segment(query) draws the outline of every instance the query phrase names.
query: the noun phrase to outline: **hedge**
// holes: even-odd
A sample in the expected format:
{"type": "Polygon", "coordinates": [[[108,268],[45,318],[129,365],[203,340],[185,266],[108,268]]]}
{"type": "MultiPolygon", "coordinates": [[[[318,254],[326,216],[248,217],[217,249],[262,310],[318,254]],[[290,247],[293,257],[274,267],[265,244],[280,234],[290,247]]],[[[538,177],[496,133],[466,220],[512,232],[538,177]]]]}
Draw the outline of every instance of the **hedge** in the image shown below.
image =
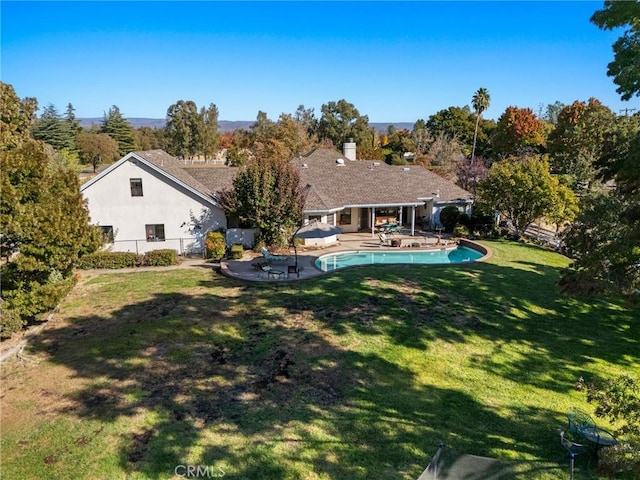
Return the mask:
{"type": "Polygon", "coordinates": [[[143,265],[148,266],[168,266],[177,264],[178,260],[176,250],[170,249],[163,249],[161,250],[155,250],[147,252],[143,257],[143,265]]]}
{"type": "Polygon", "coordinates": [[[144,256],[130,252],[116,252],[102,251],[86,255],[80,258],[77,267],[80,269],[116,269],[143,266],[166,266],[178,264],[177,254],[175,250],[170,249],[148,251],[144,256]]]}

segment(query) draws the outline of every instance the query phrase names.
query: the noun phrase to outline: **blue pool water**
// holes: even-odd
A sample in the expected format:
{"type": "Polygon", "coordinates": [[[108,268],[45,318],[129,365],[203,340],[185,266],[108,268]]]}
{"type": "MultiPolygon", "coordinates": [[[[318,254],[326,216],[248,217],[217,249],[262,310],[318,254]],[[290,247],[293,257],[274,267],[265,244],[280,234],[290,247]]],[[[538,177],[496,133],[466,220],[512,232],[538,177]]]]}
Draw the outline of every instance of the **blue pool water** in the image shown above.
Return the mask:
{"type": "Polygon", "coordinates": [[[315,261],[315,265],[320,269],[324,271],[330,271],[341,268],[359,265],[400,264],[444,264],[469,262],[477,260],[483,256],[483,254],[468,247],[459,246],[456,248],[451,248],[427,251],[368,251],[364,252],[358,251],[343,252],[321,256],[315,261]]]}

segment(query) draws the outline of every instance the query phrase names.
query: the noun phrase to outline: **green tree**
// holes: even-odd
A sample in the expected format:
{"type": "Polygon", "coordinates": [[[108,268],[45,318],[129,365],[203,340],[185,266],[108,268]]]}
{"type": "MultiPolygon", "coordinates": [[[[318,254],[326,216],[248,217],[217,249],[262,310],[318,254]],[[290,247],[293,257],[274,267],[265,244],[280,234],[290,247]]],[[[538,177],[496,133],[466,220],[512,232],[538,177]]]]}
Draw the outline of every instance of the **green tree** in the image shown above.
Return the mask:
{"type": "Polygon", "coordinates": [[[40,140],[50,145],[57,150],[68,149],[72,149],[75,133],[70,130],[70,124],[63,119],[54,105],[50,104],[44,108],[43,112],[39,119],[35,122],[32,128],[32,135],[36,140],[40,140]]]}
{"type": "Polygon", "coordinates": [[[430,116],[427,121],[426,125],[433,137],[437,138],[441,135],[451,138],[456,138],[461,144],[466,156],[470,154],[473,141],[475,126],[475,120],[471,111],[468,106],[462,107],[456,107],[452,106],[446,109],[441,110],[430,116]]]}
{"type": "Polygon", "coordinates": [[[259,228],[262,238],[267,245],[285,245],[290,232],[299,226],[306,195],[306,189],[301,186],[299,172],[291,162],[269,158],[256,158],[248,162],[246,166],[240,169],[233,182],[233,190],[225,191],[222,196],[227,213],[238,218],[242,224],[248,225],[259,228]]]}
{"type": "Polygon", "coordinates": [[[562,102],[557,101],[552,104],[548,104],[544,113],[542,117],[543,120],[552,125],[556,125],[558,121],[558,117],[560,113],[565,106],[562,102]]]}
{"type": "Polygon", "coordinates": [[[307,108],[303,105],[299,105],[296,110],[294,117],[299,126],[304,132],[306,137],[314,141],[317,134],[318,124],[318,119],[315,118],[314,109],[312,108],[307,108]]]}
{"type": "Polygon", "coordinates": [[[566,252],[573,259],[572,268],[563,275],[563,289],[570,293],[595,293],[611,289],[630,295],[640,287],[640,232],[637,226],[640,222],[640,209],[637,202],[632,202],[621,197],[613,192],[593,192],[581,199],[579,212],[576,218],[561,235],[566,252]]]}
{"type": "Polygon", "coordinates": [[[217,106],[215,104],[211,103],[207,109],[202,107],[199,114],[200,120],[200,142],[201,152],[205,160],[214,159],[219,147],[219,138],[218,131],[219,125],[218,121],[219,113],[217,106]]]}
{"type": "Polygon", "coordinates": [[[614,83],[619,86],[616,90],[621,96],[622,100],[629,100],[634,96],[640,96],[640,3],[636,1],[617,1],[607,0],[604,4],[604,8],[595,12],[590,21],[602,29],[609,30],[616,28],[626,28],[623,35],[613,44],[614,60],[608,64],[607,74],[614,78],[614,83]]]}
{"type": "Polygon", "coordinates": [[[601,450],[598,461],[598,469],[600,473],[609,474],[613,477],[622,472],[627,472],[636,479],[640,474],[640,384],[638,380],[629,375],[625,374],[613,378],[599,379],[587,383],[582,377],[578,380],[577,389],[585,391],[588,402],[596,404],[595,413],[598,417],[607,419],[614,427],[616,436],[622,440],[618,445],[601,450]]]}
{"type": "Polygon", "coordinates": [[[472,99],[472,104],[474,111],[476,115],[476,122],[474,131],[473,144],[471,158],[471,163],[474,163],[479,123],[483,112],[489,108],[490,102],[490,96],[486,88],[480,88],[474,95],[472,99]]]}
{"type": "Polygon", "coordinates": [[[605,140],[615,123],[615,114],[597,100],[591,97],[587,103],[576,101],[565,107],[559,112],[556,125],[546,141],[553,173],[568,175],[573,179],[572,188],[577,191],[587,188],[596,180],[596,161],[600,158],[605,140]]]}
{"type": "Polygon", "coordinates": [[[369,128],[369,123],[368,116],[360,114],[356,107],[352,104],[343,99],[337,102],[331,101],[321,107],[322,114],[318,126],[318,137],[329,139],[336,148],[340,148],[348,139],[353,138],[354,142],[360,146],[366,147],[372,143],[372,133],[369,128]]]}
{"type": "MultiPolygon", "coordinates": [[[[573,268],[564,273],[562,280],[563,288],[568,291],[577,292],[592,291],[594,282],[599,280],[603,288],[609,288],[637,298],[637,293],[640,288],[640,128],[640,118],[635,115],[631,118],[617,119],[604,137],[600,157],[597,161],[600,177],[604,180],[614,180],[616,189],[602,193],[594,193],[583,199],[580,213],[574,223],[564,232],[563,237],[568,253],[574,258],[573,268]]],[[[634,95],[640,95],[640,3],[605,1],[605,9],[595,12],[590,20],[601,28],[608,29],[626,26],[630,27],[614,45],[614,61],[609,64],[608,74],[613,77],[623,100],[628,100],[634,95]]]]}
{"type": "Polygon", "coordinates": [[[79,120],[77,120],[75,113],[75,109],[70,102],[67,106],[64,116],[64,119],[67,124],[69,130],[73,136],[77,135],[82,129],[79,120]]]}
{"type": "Polygon", "coordinates": [[[147,126],[143,126],[135,129],[136,137],[136,144],[140,150],[153,150],[158,149],[169,150],[167,145],[166,136],[166,132],[164,128],[152,128],[147,126]]]}
{"type": "Polygon", "coordinates": [[[103,124],[99,132],[107,134],[118,143],[118,154],[121,158],[130,152],[137,150],[135,131],[132,126],[122,115],[118,107],[114,105],[109,110],[104,116],[103,120],[103,124]]]}
{"type": "MultiPolygon", "coordinates": [[[[547,218],[555,215],[558,208],[556,203],[561,201],[576,203],[576,196],[550,174],[548,162],[532,157],[528,157],[522,160],[504,160],[493,164],[486,179],[479,184],[478,191],[482,203],[499,212],[513,223],[517,235],[522,236],[530,225],[540,218],[547,218]]],[[[572,207],[566,206],[565,211],[570,212],[572,207]]]]}
{"type": "Polygon", "coordinates": [[[191,159],[201,151],[202,127],[202,122],[195,102],[180,100],[168,108],[166,119],[166,131],[168,143],[168,152],[173,155],[178,157],[191,159]]]}
{"type": "Polygon", "coordinates": [[[26,98],[22,100],[18,97],[12,85],[0,82],[0,150],[4,150],[14,148],[24,142],[31,138],[31,128],[36,118],[35,114],[37,110],[37,100],[34,98],[26,98]]]}
{"type": "Polygon", "coordinates": [[[94,173],[96,172],[97,166],[103,163],[109,163],[117,158],[119,151],[117,142],[108,135],[103,133],[82,132],[76,136],[76,148],[79,150],[80,158],[83,163],[92,165],[94,173]]]}
{"type": "Polygon", "coordinates": [[[24,320],[30,320],[55,305],[66,291],[62,286],[65,279],[69,278],[79,256],[97,249],[100,239],[100,233],[98,229],[89,225],[89,213],[79,189],[79,180],[77,174],[60,163],[49,162],[43,143],[31,140],[18,147],[0,153],[1,164],[0,179],[3,194],[0,203],[0,220],[3,226],[2,247],[20,251],[15,258],[2,267],[2,290],[3,308],[16,313],[24,320]]]}
{"type": "Polygon", "coordinates": [[[419,157],[427,153],[429,146],[433,140],[430,132],[428,128],[425,120],[419,118],[414,124],[412,128],[411,134],[413,141],[415,145],[416,152],[416,156],[419,157]]]}

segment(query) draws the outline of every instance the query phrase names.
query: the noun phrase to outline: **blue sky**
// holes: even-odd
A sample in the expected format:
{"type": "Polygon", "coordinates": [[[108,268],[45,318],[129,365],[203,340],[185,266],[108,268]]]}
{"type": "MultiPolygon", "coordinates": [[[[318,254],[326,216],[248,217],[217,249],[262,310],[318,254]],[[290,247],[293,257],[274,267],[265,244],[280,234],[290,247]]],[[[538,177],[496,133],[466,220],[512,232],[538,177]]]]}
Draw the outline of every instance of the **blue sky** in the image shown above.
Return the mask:
{"type": "Polygon", "coordinates": [[[321,104],[345,98],[372,122],[413,122],[450,106],[468,106],[476,89],[487,87],[492,99],[485,117],[497,119],[508,106],[529,107],[537,113],[541,104],[597,98],[618,114],[621,108],[640,108],[638,98],[623,103],[606,71],[613,54],[610,46],[622,32],[601,31],[588,19],[604,2],[392,2],[370,1],[348,2],[76,2],[1,2],[1,79],[12,85],[20,97],[36,97],[41,107],[51,103],[62,113],[71,102],[78,117],[100,117],[113,105],[117,105],[125,117],[164,118],[168,107],[179,100],[193,100],[199,107],[217,104],[221,120],[254,120],[261,109],[275,120],[282,113],[293,113],[300,104],[313,109],[319,118],[321,104]]]}

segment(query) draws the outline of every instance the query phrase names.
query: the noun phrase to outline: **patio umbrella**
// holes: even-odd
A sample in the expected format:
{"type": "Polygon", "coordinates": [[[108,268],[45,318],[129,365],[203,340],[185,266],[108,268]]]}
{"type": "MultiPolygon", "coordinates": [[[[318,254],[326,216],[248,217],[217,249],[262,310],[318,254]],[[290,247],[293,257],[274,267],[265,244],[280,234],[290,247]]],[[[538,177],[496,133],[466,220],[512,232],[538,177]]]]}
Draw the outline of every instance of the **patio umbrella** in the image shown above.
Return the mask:
{"type": "Polygon", "coordinates": [[[294,236],[305,239],[316,238],[324,238],[341,233],[342,229],[338,227],[324,223],[318,222],[314,222],[300,228],[295,234],[294,236]]]}
{"type": "Polygon", "coordinates": [[[293,245],[295,254],[295,271],[298,272],[298,263],[297,246],[294,240],[296,237],[304,239],[319,238],[325,238],[342,232],[342,229],[325,223],[315,221],[301,227],[296,231],[291,239],[291,245],[293,245]]]}

